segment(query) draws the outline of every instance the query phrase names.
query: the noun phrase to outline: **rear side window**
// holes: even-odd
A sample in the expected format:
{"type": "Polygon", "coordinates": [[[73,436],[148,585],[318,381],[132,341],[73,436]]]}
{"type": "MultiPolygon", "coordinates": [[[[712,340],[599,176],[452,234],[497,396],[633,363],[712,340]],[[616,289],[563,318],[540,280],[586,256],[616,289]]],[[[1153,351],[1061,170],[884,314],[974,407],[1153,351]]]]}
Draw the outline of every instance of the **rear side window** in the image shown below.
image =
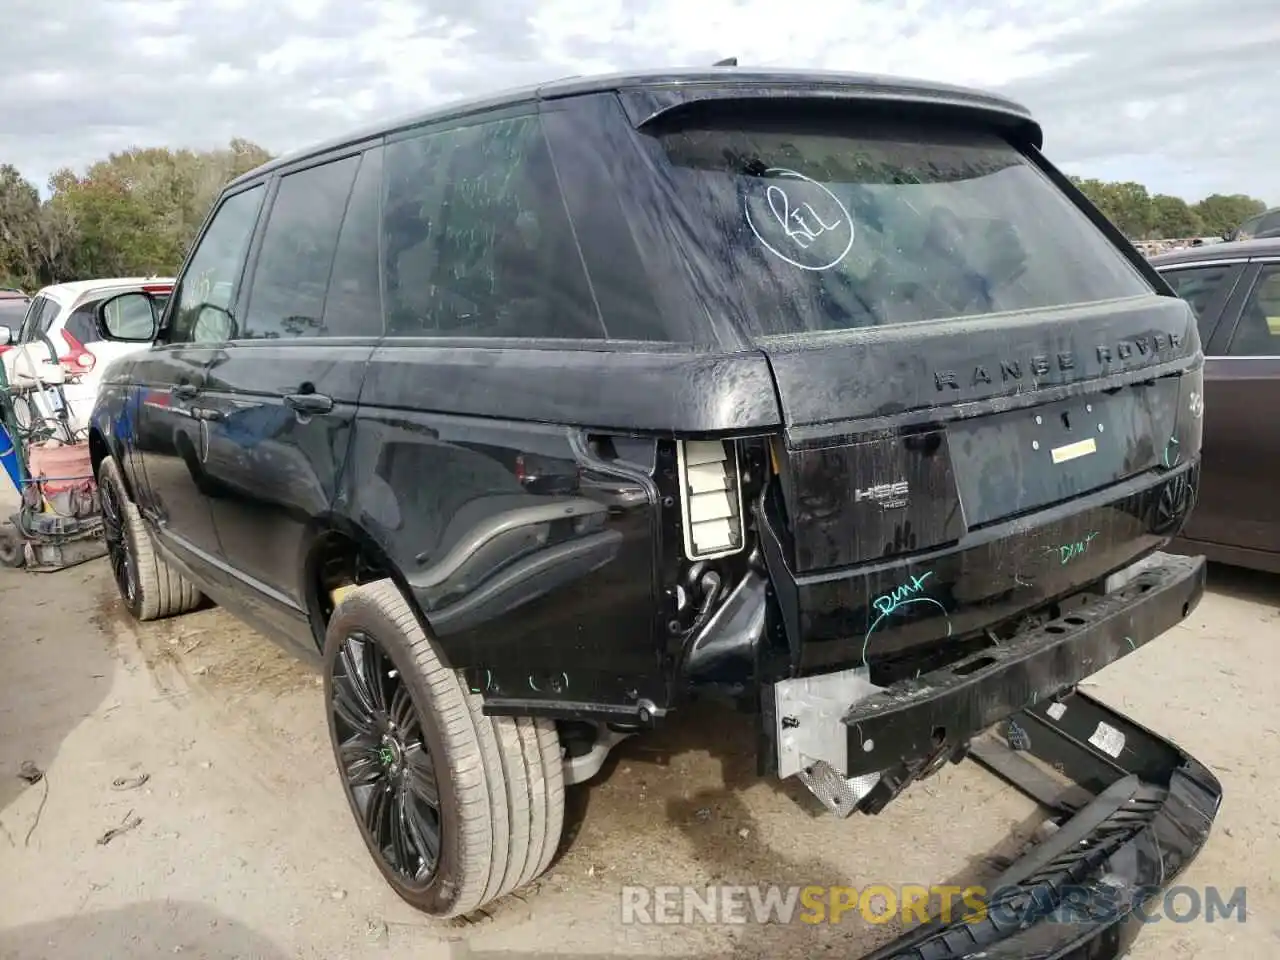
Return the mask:
{"type": "Polygon", "coordinates": [[[246,339],[316,336],[340,332],[327,330],[323,321],[325,300],[341,227],[361,157],[354,156],[283,176],[268,217],[254,271],[246,313],[237,338],[246,339]]]}
{"type": "Polygon", "coordinates": [[[385,147],[383,230],[387,332],[390,336],[599,339],[605,335],[557,182],[539,118],[533,116],[489,121],[466,127],[435,131],[385,147]]]}
{"type": "Polygon", "coordinates": [[[763,123],[750,129],[708,126],[669,132],[658,137],[693,255],[690,260],[720,274],[715,281],[755,337],[837,330],[1066,306],[1151,293],[1151,286],[1074,204],[1019,152],[997,136],[981,132],[864,120],[858,123],[763,123]]]}
{"type": "Polygon", "coordinates": [[[1218,309],[1209,312],[1210,306],[1216,306],[1229,291],[1225,289],[1228,282],[1236,277],[1239,268],[1233,264],[1225,264],[1183,268],[1170,268],[1162,273],[1177,295],[1189,303],[1196,315],[1202,344],[1207,346],[1213,332],[1218,309]]]}

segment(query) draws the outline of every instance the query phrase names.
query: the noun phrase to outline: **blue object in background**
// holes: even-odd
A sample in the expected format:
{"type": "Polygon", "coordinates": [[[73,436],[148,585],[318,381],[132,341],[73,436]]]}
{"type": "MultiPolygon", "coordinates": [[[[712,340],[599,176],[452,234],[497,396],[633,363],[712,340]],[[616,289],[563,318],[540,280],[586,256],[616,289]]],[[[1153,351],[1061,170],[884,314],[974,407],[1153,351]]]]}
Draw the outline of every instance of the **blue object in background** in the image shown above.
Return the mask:
{"type": "Polygon", "coordinates": [[[17,451],[13,442],[4,426],[0,423],[0,460],[18,492],[22,493],[22,470],[17,451]]]}

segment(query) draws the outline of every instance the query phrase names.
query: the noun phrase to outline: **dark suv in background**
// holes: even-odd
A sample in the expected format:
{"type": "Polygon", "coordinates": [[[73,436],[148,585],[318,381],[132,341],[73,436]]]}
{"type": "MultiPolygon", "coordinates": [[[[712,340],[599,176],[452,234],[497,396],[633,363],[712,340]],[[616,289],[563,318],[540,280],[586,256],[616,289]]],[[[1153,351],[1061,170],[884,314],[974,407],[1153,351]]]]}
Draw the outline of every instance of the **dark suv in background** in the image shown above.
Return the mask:
{"type": "MultiPolygon", "coordinates": [[[[565,784],[590,777],[617,740],[674,719],[691,695],[720,695],[754,716],[762,774],[799,778],[835,814],[876,813],[912,783],[969,754],[996,763],[983,731],[1015,715],[1036,750],[1104,795],[1005,878],[1023,886],[1055,876],[1135,884],[1167,882],[1204,841],[1218,801],[1214,777],[1172,746],[1073,689],[1075,683],[1181,621],[1203,594],[1204,561],[1159,553],[1189,514],[1199,458],[1202,353],[1191,310],[1041,154],[1041,128],[1021,106],[974,91],[873,77],[715,69],[565,81],[388,124],[266,164],[225,188],[184,265],[153,346],[110,366],[93,419],[93,447],[115,577],[128,608],[142,620],[193,610],[203,594],[322,665],[334,751],[360,832],[389,884],[430,915],[461,915],[534,879],[550,865],[562,832],[565,784]]],[[[916,931],[938,958],[999,942],[1010,957],[1101,936],[1117,950],[1133,933],[1098,915],[1084,927],[981,923],[916,931]]],[[[1020,757],[1009,751],[1001,774],[1017,781],[1020,757]]],[[[1064,824],[1078,809],[1052,800],[1064,824]]]]}

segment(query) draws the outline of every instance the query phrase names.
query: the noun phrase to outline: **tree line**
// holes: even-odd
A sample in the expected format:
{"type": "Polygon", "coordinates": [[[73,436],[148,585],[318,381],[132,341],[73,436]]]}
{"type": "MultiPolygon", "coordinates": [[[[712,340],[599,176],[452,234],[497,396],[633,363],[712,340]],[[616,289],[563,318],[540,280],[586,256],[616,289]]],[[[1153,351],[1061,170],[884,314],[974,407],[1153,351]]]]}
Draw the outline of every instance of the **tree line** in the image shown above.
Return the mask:
{"type": "Polygon", "coordinates": [[[1155,240],[1197,237],[1224,237],[1247,219],[1267,209],[1267,204],[1261,200],[1242,194],[1214,194],[1192,204],[1179,197],[1163,194],[1150,194],[1144,185],[1134,182],[1109,182],[1096,179],[1072,177],[1072,181],[1130,240],[1155,240]]]}
{"type": "Polygon", "coordinates": [[[202,151],[139,147],[110,155],[79,174],[67,167],[50,177],[47,198],[12,165],[0,164],[0,287],[18,287],[31,292],[44,285],[60,281],[118,276],[172,275],[178,268],[191,242],[224,184],[272,158],[267,150],[245,139],[234,139],[224,148],[202,151]]]}
{"type": "MultiPolygon", "coordinates": [[[[0,163],[0,287],[15,286],[31,291],[52,282],[100,277],[174,274],[218,193],[228,181],[270,159],[269,151],[245,139],[234,139],[224,148],[204,151],[136,148],[113,154],[89,166],[81,175],[66,167],[49,178],[47,198],[13,166],[0,163]]],[[[1266,209],[1264,201],[1242,194],[1214,194],[1194,203],[1166,194],[1150,194],[1143,184],[1072,177],[1074,183],[1132,240],[1146,240],[1225,235],[1244,220],[1266,209]]]]}

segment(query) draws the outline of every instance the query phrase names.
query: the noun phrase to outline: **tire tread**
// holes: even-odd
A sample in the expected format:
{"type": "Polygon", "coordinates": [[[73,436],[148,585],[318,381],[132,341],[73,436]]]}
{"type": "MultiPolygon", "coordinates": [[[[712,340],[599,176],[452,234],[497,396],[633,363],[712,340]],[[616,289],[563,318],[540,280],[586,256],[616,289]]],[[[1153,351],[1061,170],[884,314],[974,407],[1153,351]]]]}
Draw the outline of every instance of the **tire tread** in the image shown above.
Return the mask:
{"type": "Polygon", "coordinates": [[[428,912],[443,918],[464,916],[536,879],[549,865],[563,829],[563,776],[558,735],[553,721],[485,716],[482,695],[467,688],[461,674],[445,664],[411,606],[393,580],[386,579],[354,588],[343,597],[329,623],[361,622],[363,608],[394,626],[431,698],[426,707],[434,713],[448,753],[436,763],[446,765],[457,801],[459,854],[451,900],[428,912]],[[556,762],[548,773],[550,757],[556,762]]]}
{"type": "Polygon", "coordinates": [[[139,509],[129,496],[115,458],[108,456],[99,466],[98,483],[112,485],[121,508],[124,531],[137,573],[137,609],[130,610],[138,621],[146,622],[188,613],[200,605],[204,598],[200,591],[161,557],[156,549],[151,533],[139,509]]]}

